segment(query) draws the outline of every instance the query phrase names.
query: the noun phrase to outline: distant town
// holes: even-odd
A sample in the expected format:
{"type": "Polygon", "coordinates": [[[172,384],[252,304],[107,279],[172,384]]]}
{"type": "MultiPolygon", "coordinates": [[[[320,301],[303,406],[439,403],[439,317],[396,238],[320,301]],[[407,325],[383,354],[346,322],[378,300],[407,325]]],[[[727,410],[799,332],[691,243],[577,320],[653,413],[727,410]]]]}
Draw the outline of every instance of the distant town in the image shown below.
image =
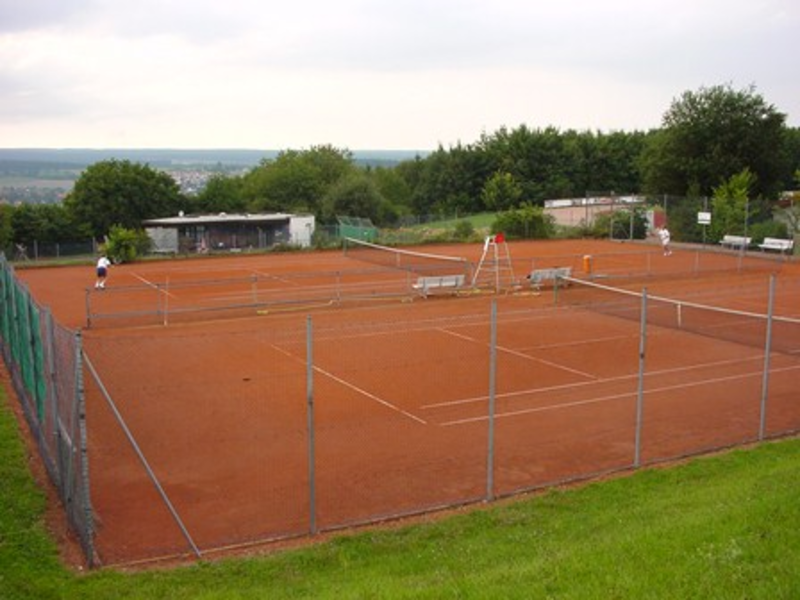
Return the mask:
{"type": "MultiPolygon", "coordinates": [[[[8,149],[0,148],[0,201],[10,204],[31,203],[56,203],[62,201],[84,169],[93,164],[106,160],[125,160],[145,164],[170,174],[177,183],[184,194],[190,195],[200,193],[210,178],[216,174],[237,175],[253,168],[263,161],[273,159],[280,154],[280,150],[216,149],[186,150],[182,149],[8,149]]],[[[352,152],[354,161],[362,165],[391,167],[404,160],[427,155],[428,151],[404,150],[365,150],[352,152]]]]}

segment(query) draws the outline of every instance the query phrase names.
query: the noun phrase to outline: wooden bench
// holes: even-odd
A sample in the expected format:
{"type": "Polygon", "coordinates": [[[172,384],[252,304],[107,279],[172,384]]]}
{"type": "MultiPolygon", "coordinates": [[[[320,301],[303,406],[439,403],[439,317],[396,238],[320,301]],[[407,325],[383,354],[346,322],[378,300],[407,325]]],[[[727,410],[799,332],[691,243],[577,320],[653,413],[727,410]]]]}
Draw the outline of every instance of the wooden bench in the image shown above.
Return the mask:
{"type": "Polygon", "coordinates": [[[765,237],[762,243],[758,245],[762,251],[769,250],[774,250],[783,253],[783,252],[790,253],[793,249],[794,241],[780,238],[765,237]]]}
{"type": "Polygon", "coordinates": [[[553,282],[560,277],[571,277],[572,271],[571,267],[556,267],[554,268],[538,269],[529,273],[526,277],[530,282],[531,286],[535,289],[540,289],[543,283],[553,282]]]}
{"type": "Polygon", "coordinates": [[[461,275],[427,276],[418,278],[417,282],[412,286],[421,296],[426,297],[430,294],[439,291],[446,291],[453,292],[464,286],[465,276],[461,275]]]}
{"type": "Polygon", "coordinates": [[[719,243],[723,246],[728,246],[732,248],[745,248],[749,246],[752,242],[752,238],[743,236],[733,235],[725,235],[719,243]]]}

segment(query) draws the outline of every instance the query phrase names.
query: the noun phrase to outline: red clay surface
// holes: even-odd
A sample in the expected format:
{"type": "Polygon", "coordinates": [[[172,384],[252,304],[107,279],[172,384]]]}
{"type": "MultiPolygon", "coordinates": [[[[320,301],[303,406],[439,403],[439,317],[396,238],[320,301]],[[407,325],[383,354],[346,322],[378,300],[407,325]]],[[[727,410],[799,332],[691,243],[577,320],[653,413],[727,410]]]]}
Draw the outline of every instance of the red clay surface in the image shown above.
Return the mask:
{"type": "MultiPolygon", "coordinates": [[[[639,368],[639,323],[554,304],[552,291],[417,298],[381,294],[409,286],[404,274],[380,274],[336,251],[151,262],[113,267],[108,284],[112,289],[136,286],[136,292],[87,292],[95,280],[92,267],[18,270],[39,303],[50,307],[59,323],[77,328],[87,325],[87,308],[106,315],[159,306],[162,312],[128,318],[104,317],[83,332],[84,350],[191,540],[203,554],[309,532],[313,524],[321,530],[466,503],[634,466],[639,368]],[[487,490],[491,302],[495,301],[498,315],[492,490],[487,490]],[[300,301],[263,310],[172,314],[178,307],[233,305],[263,293],[268,279],[270,299],[282,296],[300,301]],[[308,417],[309,397],[313,399],[316,512],[310,515],[308,417]],[[360,301],[327,305],[319,291],[358,288],[360,301]],[[247,284],[210,284],[214,281],[258,279],[258,290],[247,284]],[[178,284],[201,279],[210,283],[191,287],[178,284]]],[[[644,367],[641,460],[643,465],[758,439],[765,363],[764,348],[653,326],[648,328],[644,367]]],[[[797,318],[800,304],[800,270],[793,260],[681,249],[664,258],[656,246],[598,241],[510,243],[515,273],[566,265],[583,277],[584,256],[591,255],[593,274],[615,286],[761,313],[766,312],[769,276],[776,274],[775,314],[797,318]]],[[[187,553],[191,547],[127,439],[96,382],[87,373],[86,384],[91,496],[97,519],[97,549],[103,564],[119,564],[187,553]]],[[[765,435],[772,436],[800,429],[797,377],[800,372],[800,330],[782,330],[782,351],[771,354],[765,435]]],[[[478,262],[481,245],[425,247],[478,262]]]]}

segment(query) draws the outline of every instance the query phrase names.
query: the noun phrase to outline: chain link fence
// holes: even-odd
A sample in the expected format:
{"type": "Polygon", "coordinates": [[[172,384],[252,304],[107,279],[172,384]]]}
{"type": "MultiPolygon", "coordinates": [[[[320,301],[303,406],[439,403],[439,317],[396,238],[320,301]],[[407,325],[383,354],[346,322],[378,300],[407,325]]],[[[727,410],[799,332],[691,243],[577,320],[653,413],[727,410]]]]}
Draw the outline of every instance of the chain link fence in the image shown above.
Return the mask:
{"type": "Polygon", "coordinates": [[[25,285],[16,278],[13,268],[0,253],[0,294],[3,298],[0,313],[0,350],[44,465],[57,491],[69,522],[76,533],[90,565],[96,560],[93,541],[93,518],[90,501],[86,427],[81,358],[81,338],[79,334],[64,328],[55,322],[49,310],[40,306],[31,296],[25,285]]]}
{"type": "MultiPolygon", "coordinates": [[[[433,300],[415,308],[387,307],[355,312],[345,321],[338,312],[275,316],[264,323],[173,329],[157,336],[133,330],[86,337],[86,355],[92,366],[92,380],[86,385],[96,451],[94,508],[104,524],[96,540],[104,564],[180,556],[206,556],[234,549],[481,502],[783,435],[800,429],[800,411],[793,400],[800,363],[800,321],[775,316],[765,304],[763,313],[728,313],[719,321],[690,300],[672,306],[668,317],[659,297],[638,294],[610,301],[572,285],[533,308],[531,297],[500,297],[489,303],[460,302],[443,315],[433,300]]],[[[758,278],[759,295],[796,297],[800,290],[787,284],[767,293],[768,279],[758,278]]]]}
{"type": "Polygon", "coordinates": [[[671,301],[643,290],[624,292],[596,282],[574,280],[553,290],[450,300],[436,299],[324,311],[275,311],[259,319],[224,320],[162,327],[109,328],[77,334],[60,328],[29,296],[8,264],[2,261],[2,352],[43,458],[92,565],[125,565],[171,558],[211,556],[273,542],[482,502],[789,434],[800,430],[800,409],[795,401],[800,360],[800,321],[780,315],[800,297],[797,280],[750,273],[736,284],[736,302],[747,300],[758,309],[721,312],[690,297],[671,301]]]}

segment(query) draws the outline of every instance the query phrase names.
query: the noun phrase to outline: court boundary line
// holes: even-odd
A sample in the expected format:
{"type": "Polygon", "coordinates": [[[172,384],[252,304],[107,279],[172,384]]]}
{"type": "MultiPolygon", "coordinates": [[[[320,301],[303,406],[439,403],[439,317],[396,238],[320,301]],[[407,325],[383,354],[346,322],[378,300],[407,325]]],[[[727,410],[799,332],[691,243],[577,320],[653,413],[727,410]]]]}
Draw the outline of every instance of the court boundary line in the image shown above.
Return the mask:
{"type": "MultiPolygon", "coordinates": [[[[377,403],[422,425],[430,425],[427,421],[371,393],[343,379],[316,365],[313,366],[314,371],[319,373],[337,383],[377,403]]],[[[307,365],[306,361],[289,351],[274,344],[269,344],[269,346],[293,360],[303,365],[307,365]]]]}
{"type": "MultiPolygon", "coordinates": [[[[572,388],[580,388],[590,385],[598,385],[621,382],[638,378],[638,372],[625,375],[605,378],[598,378],[593,381],[584,381],[537,388],[532,388],[496,394],[496,399],[512,399],[516,396],[563,391],[572,388]]],[[[754,361],[763,362],[763,355],[757,356],[704,363],[699,365],[684,366],[647,372],[645,376],[646,378],[652,375],[667,375],[704,368],[710,368],[754,361]]],[[[453,401],[423,405],[421,410],[432,410],[467,404],[487,401],[488,396],[479,396],[453,401]]]]}
{"type": "Polygon", "coordinates": [[[369,392],[315,365],[314,370],[324,375],[334,381],[394,411],[414,421],[423,425],[428,425],[429,423],[423,419],[369,392]]]}
{"type": "MultiPolygon", "coordinates": [[[[576,369],[537,357],[528,355],[523,352],[497,344],[497,350],[516,357],[539,363],[583,377],[595,382],[599,379],[596,376],[576,369]]],[[[448,330],[447,328],[436,328],[431,331],[440,331],[448,335],[474,343],[482,345],[481,341],[467,335],[448,330]]],[[[484,345],[488,346],[488,343],[484,345]]]]}
{"type": "Polygon", "coordinates": [[[173,299],[177,299],[177,296],[173,294],[167,290],[143,277],[136,273],[132,271],[129,273],[146,285],[164,294],[173,299]]]}
{"type": "MultiPolygon", "coordinates": [[[[637,391],[623,393],[560,404],[554,404],[546,406],[494,414],[494,418],[506,418],[539,412],[551,411],[615,400],[627,397],[635,397],[637,391]]],[[[644,395],[663,393],[669,391],[689,388],[754,377],[759,377],[763,375],[763,371],[755,371],[750,373],[740,374],[714,379],[707,379],[696,382],[691,382],[646,390],[644,390],[644,395]]],[[[444,427],[461,425],[484,421],[490,419],[487,414],[482,416],[443,422],[438,425],[444,427]]],[[[790,366],[769,371],[773,373],[779,373],[789,371],[800,370],[800,365],[790,366]]]]}

